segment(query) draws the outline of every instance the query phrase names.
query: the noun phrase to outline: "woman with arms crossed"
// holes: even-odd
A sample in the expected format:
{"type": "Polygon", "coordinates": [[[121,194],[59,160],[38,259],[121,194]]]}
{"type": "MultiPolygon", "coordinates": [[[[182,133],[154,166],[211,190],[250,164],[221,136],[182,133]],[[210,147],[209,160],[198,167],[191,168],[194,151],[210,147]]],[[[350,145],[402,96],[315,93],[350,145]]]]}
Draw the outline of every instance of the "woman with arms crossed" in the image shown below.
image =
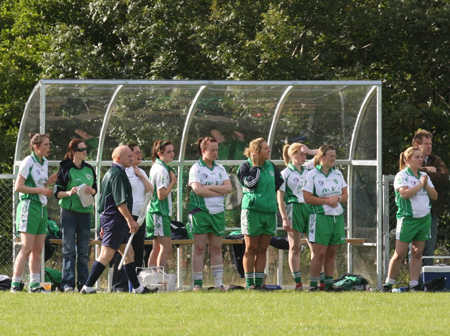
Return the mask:
{"type": "Polygon", "coordinates": [[[345,243],[345,229],[342,203],[347,201],[347,185],[340,171],[334,168],[336,157],[336,152],[333,146],[325,145],[320,147],[314,158],[315,168],[308,173],[306,177],[306,184],[303,190],[304,202],[310,205],[309,227],[308,240],[311,244],[313,252],[313,256],[310,267],[310,291],[315,291],[319,290],[318,283],[320,272],[323,265],[325,273],[325,291],[334,291],[338,290],[333,286],[333,279],[337,249],[339,245],[345,243]]]}
{"type": "Polygon", "coordinates": [[[68,146],[68,150],[63,161],[61,161],[56,186],[55,196],[59,199],[59,203],[61,207],[61,219],[63,250],[63,268],[61,285],[61,289],[67,292],[73,292],[76,286],[80,291],[89,275],[88,260],[88,254],[91,225],[91,216],[93,212],[93,205],[83,206],[77,193],[79,185],[86,184],[86,186],[82,192],[88,194],[95,195],[97,191],[96,175],[93,167],[85,162],[87,152],[87,148],[84,140],[78,139],[73,139],[68,146]],[[77,270],[77,281],[75,281],[75,267],[77,270]]]}
{"type": "Polygon", "coordinates": [[[271,238],[276,232],[277,220],[277,205],[276,192],[283,183],[283,179],[279,171],[272,162],[269,161],[270,149],[266,141],[262,138],[258,138],[250,142],[249,147],[245,149],[244,155],[249,159],[241,165],[238,172],[238,176],[243,189],[244,196],[242,201],[241,222],[242,234],[244,234],[245,246],[245,250],[243,260],[243,265],[245,273],[246,287],[250,289],[263,289],[264,271],[266,263],[266,252],[270,242],[271,238]]]}
{"type": "Polygon", "coordinates": [[[197,139],[197,145],[199,153],[201,157],[192,167],[189,174],[189,185],[192,189],[189,201],[189,220],[190,229],[194,237],[193,273],[194,281],[194,291],[198,291],[202,289],[203,281],[203,268],[207,242],[209,239],[209,250],[211,258],[211,267],[216,289],[224,291],[223,280],[222,237],[225,233],[225,228],[224,195],[230,193],[232,189],[228,175],[224,167],[220,164],[214,163],[218,156],[218,141],[211,137],[206,137],[197,139]]]}
{"type": "Polygon", "coordinates": [[[49,136],[45,134],[30,134],[30,146],[32,154],[26,157],[21,163],[15,185],[15,191],[19,193],[20,200],[17,208],[16,227],[17,232],[20,232],[22,246],[20,251],[15,260],[11,288],[11,292],[17,292],[23,290],[22,276],[25,269],[26,263],[29,257],[30,280],[29,293],[40,293],[46,291],[40,284],[41,255],[45,240],[46,235],[48,231],[47,198],[52,195],[52,190],[48,188],[48,185],[56,181],[57,173],[48,177],[48,160],[44,157],[50,154],[50,143],[49,136]]]}
{"type": "Polygon", "coordinates": [[[419,171],[423,160],[421,149],[414,147],[410,147],[400,154],[399,165],[400,171],[396,176],[394,182],[396,204],[398,208],[397,215],[396,242],[395,251],[390,261],[386,283],[383,287],[383,291],[390,292],[395,282],[403,260],[407,253],[410,242],[411,244],[410,281],[409,286],[411,291],[419,291],[420,287],[418,282],[422,263],[422,254],[426,240],[430,239],[431,228],[430,199],[434,201],[437,200],[438,195],[428,175],[424,172],[419,171]]]}
{"type": "Polygon", "coordinates": [[[150,180],[154,188],[154,192],[146,218],[147,232],[147,236],[154,239],[153,249],[149,257],[148,263],[149,267],[159,266],[165,268],[171,247],[171,231],[170,218],[172,214],[172,203],[171,192],[177,181],[175,174],[169,169],[168,164],[174,160],[174,148],[171,142],[167,140],[159,140],[154,143],[152,151],[152,159],[154,163],[151,168],[150,173],[150,180]]]}
{"type": "Polygon", "coordinates": [[[299,143],[294,143],[290,145],[286,144],[283,149],[283,157],[287,168],[282,171],[281,174],[284,180],[283,184],[277,192],[277,197],[278,205],[283,221],[283,229],[287,231],[289,244],[289,265],[296,284],[295,290],[303,290],[300,267],[300,259],[301,239],[302,233],[307,235],[308,231],[308,225],[309,213],[303,198],[303,190],[307,173],[313,168],[311,164],[307,167],[303,166],[305,163],[307,154],[315,154],[318,150],[311,150],[306,146],[299,143]]]}

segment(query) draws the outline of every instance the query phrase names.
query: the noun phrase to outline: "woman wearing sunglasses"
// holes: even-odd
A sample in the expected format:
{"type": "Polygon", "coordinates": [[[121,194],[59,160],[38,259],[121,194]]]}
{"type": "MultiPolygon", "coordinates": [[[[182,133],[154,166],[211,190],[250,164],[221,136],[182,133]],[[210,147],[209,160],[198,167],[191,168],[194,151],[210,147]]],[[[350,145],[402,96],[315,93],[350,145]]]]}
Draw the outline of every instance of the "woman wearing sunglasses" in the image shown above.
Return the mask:
{"type": "Polygon", "coordinates": [[[56,184],[55,196],[59,199],[59,203],[61,207],[61,221],[63,245],[63,267],[61,289],[67,292],[74,292],[75,285],[80,291],[89,274],[88,263],[88,250],[90,237],[91,221],[91,216],[93,212],[93,205],[83,206],[83,205],[77,193],[80,186],[85,184],[86,186],[80,191],[88,194],[95,195],[97,191],[96,176],[94,168],[85,162],[87,151],[86,145],[84,141],[80,139],[73,139],[68,146],[68,150],[63,161],[61,161],[56,184]],[[75,281],[75,261],[77,261],[77,281],[75,281]]]}

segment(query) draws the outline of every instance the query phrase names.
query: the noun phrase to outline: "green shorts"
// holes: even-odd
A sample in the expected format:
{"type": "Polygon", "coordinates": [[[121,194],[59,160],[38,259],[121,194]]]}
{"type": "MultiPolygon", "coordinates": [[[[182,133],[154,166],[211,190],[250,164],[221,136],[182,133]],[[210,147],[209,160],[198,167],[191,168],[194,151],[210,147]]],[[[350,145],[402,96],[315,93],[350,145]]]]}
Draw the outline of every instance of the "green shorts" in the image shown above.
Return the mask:
{"type": "Polygon", "coordinates": [[[309,218],[309,212],[305,203],[289,203],[285,205],[288,218],[292,224],[293,229],[300,233],[308,234],[309,218]]]}
{"type": "Polygon", "coordinates": [[[29,199],[25,199],[20,201],[17,208],[16,221],[16,231],[18,232],[29,233],[35,235],[48,233],[48,220],[47,207],[38,202],[29,199]]]}
{"type": "Polygon", "coordinates": [[[345,227],[344,222],[343,215],[335,216],[331,216],[319,214],[310,214],[309,219],[309,227],[308,240],[312,243],[316,243],[327,246],[332,245],[339,245],[345,243],[345,227]]]}
{"type": "Polygon", "coordinates": [[[210,214],[206,211],[201,210],[193,213],[189,215],[189,222],[188,224],[190,232],[194,234],[203,234],[212,233],[218,236],[223,236],[225,233],[225,212],[217,214],[210,214]]]}
{"type": "Polygon", "coordinates": [[[414,241],[425,241],[431,238],[431,215],[428,215],[422,218],[397,218],[396,239],[398,240],[407,243],[414,241]]]}
{"type": "Polygon", "coordinates": [[[272,236],[276,234],[277,221],[277,217],[276,213],[264,213],[250,210],[246,209],[241,209],[241,230],[242,234],[250,236],[258,236],[264,234],[272,236]]]}
{"type": "Polygon", "coordinates": [[[171,238],[171,222],[169,216],[163,216],[158,213],[154,213],[148,212],[146,217],[146,221],[147,237],[152,239],[157,236],[163,236],[171,238]]]}

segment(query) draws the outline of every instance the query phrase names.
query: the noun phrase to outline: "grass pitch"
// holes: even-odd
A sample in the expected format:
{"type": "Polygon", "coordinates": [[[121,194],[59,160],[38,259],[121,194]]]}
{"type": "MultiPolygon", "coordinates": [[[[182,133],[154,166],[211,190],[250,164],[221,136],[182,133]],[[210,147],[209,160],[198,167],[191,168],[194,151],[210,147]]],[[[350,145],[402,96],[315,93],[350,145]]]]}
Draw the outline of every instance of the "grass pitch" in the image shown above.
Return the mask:
{"type": "Polygon", "coordinates": [[[380,293],[370,292],[320,293],[297,292],[284,290],[265,292],[233,291],[224,293],[210,292],[187,292],[140,295],[113,293],[100,293],[93,295],[67,294],[63,293],[37,294],[0,292],[0,310],[1,316],[0,335],[271,335],[431,335],[447,335],[450,322],[450,315],[446,306],[450,293],[380,293]]]}

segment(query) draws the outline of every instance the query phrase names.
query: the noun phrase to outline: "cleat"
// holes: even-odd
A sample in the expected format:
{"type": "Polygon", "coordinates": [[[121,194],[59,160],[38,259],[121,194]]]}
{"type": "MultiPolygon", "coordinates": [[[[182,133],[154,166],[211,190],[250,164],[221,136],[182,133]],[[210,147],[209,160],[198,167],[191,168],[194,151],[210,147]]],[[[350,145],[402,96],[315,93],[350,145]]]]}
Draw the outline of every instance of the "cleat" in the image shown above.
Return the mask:
{"type": "Polygon", "coordinates": [[[66,287],[64,290],[65,293],[73,293],[74,292],[74,288],[69,286],[70,287],[66,287]]]}
{"type": "Polygon", "coordinates": [[[382,292],[392,292],[392,285],[387,284],[383,284],[385,285],[382,285],[382,292]]]}
{"type": "Polygon", "coordinates": [[[29,293],[48,293],[45,289],[44,287],[40,286],[32,288],[29,289],[29,293]]]}
{"type": "Polygon", "coordinates": [[[80,292],[80,294],[95,294],[97,293],[96,290],[88,291],[87,292],[85,288],[82,288],[80,292]]]}
{"type": "Polygon", "coordinates": [[[12,292],[19,292],[23,291],[24,287],[24,283],[22,282],[21,281],[19,286],[12,286],[10,290],[12,292]]]}
{"type": "Polygon", "coordinates": [[[417,286],[411,286],[413,287],[410,286],[408,290],[411,292],[418,292],[422,291],[422,289],[420,285],[415,285],[417,286]]]}
{"type": "Polygon", "coordinates": [[[139,293],[137,292],[133,289],[133,293],[136,294],[145,294],[156,293],[158,291],[158,287],[153,288],[153,289],[146,287],[144,287],[143,291],[139,293]]]}
{"type": "Polygon", "coordinates": [[[192,290],[193,291],[201,291],[202,290],[202,286],[198,285],[195,285],[192,290]]]}
{"type": "Polygon", "coordinates": [[[297,283],[295,287],[295,290],[302,291],[303,289],[302,283],[297,283]]]}
{"type": "Polygon", "coordinates": [[[319,287],[315,286],[311,286],[309,290],[309,292],[315,292],[320,290],[319,287]]]}

